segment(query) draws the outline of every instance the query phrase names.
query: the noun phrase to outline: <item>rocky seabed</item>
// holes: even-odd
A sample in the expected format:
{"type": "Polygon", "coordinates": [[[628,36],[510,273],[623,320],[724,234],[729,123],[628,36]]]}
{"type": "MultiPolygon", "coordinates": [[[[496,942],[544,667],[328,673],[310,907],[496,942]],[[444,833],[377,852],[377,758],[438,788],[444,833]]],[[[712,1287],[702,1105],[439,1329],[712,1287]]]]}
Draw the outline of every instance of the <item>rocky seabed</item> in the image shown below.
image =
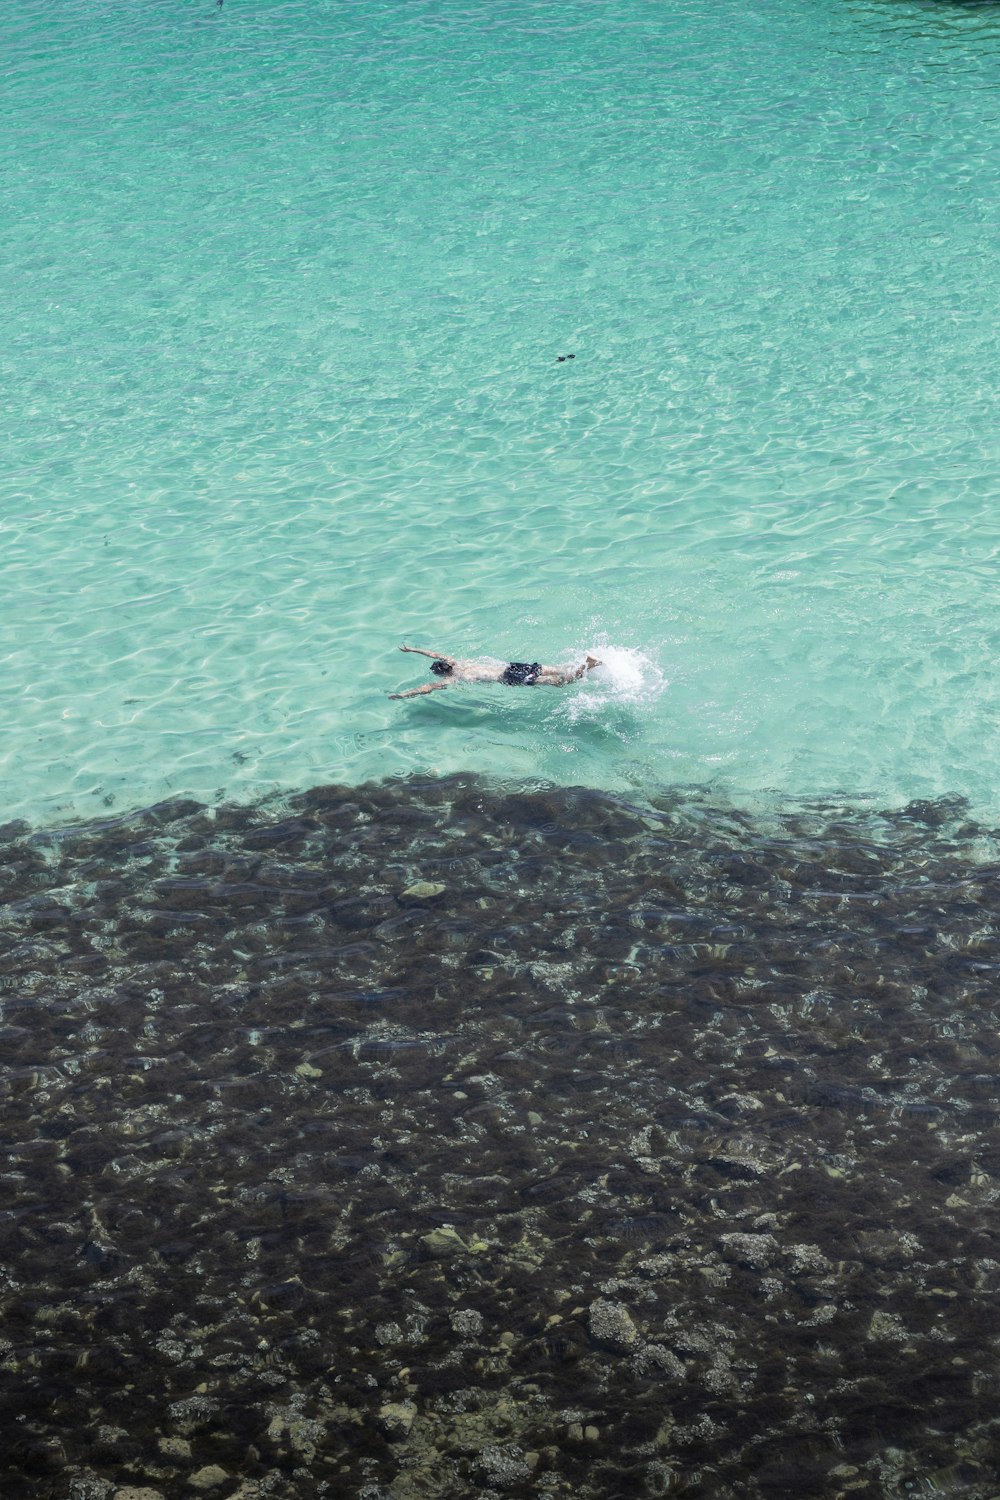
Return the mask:
{"type": "Polygon", "coordinates": [[[73,828],[0,827],[0,1079],[3,1163],[0,1202],[0,1491],[7,1500],[502,1498],[1000,1496],[1000,1101],[1000,869],[992,836],[952,803],[918,803],[890,815],[820,803],[756,817],[681,791],[637,806],[599,793],[445,777],[313,790],[261,805],[208,807],[180,801],[73,828]]]}

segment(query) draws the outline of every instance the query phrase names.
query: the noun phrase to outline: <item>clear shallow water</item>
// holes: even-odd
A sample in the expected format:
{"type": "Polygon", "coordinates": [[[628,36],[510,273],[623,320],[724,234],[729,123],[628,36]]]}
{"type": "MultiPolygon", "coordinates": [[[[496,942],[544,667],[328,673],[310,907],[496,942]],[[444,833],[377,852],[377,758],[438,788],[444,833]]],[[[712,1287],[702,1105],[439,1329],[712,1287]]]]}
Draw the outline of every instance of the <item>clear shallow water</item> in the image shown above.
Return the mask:
{"type": "Polygon", "coordinates": [[[956,793],[997,817],[996,467],[1000,22],[994,9],[875,3],[429,5],[190,3],[141,8],[70,1],[56,9],[28,3],[2,21],[9,73],[0,150],[0,357],[6,424],[0,519],[4,597],[0,689],[8,706],[0,767],[8,812],[56,820],[182,792],[207,797],[433,770],[635,789],[690,782],[734,797],[838,794],[881,805],[956,793]],[[400,639],[459,652],[557,659],[596,644],[644,667],[640,685],[615,677],[558,695],[475,691],[398,704],[384,694],[424,679],[394,648],[400,639]]]}

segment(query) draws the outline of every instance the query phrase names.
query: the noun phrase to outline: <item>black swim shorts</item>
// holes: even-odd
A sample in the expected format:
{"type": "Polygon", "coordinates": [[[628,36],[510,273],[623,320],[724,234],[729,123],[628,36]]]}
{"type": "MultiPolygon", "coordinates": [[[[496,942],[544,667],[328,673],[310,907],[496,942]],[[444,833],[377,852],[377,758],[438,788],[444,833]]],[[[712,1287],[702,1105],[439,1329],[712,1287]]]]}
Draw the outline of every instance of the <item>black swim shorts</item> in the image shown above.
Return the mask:
{"type": "Polygon", "coordinates": [[[502,675],[501,680],[508,685],[534,685],[542,668],[540,663],[510,662],[502,675]]]}

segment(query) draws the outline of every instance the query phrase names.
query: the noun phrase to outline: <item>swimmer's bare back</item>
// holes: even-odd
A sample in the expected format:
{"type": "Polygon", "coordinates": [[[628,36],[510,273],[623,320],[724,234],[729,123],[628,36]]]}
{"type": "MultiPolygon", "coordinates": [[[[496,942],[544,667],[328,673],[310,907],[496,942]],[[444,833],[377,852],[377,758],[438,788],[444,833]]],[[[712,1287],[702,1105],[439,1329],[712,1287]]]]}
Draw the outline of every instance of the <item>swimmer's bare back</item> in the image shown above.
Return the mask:
{"type": "Polygon", "coordinates": [[[509,685],[536,685],[559,686],[571,683],[601,664],[599,660],[589,655],[579,667],[570,671],[540,664],[509,663],[506,667],[498,667],[494,664],[454,658],[446,654],[403,644],[398,648],[403,652],[425,655],[433,660],[432,670],[450,680],[436,683],[429,683],[415,689],[388,695],[390,699],[401,699],[420,696],[452,686],[456,682],[500,682],[509,685]]]}

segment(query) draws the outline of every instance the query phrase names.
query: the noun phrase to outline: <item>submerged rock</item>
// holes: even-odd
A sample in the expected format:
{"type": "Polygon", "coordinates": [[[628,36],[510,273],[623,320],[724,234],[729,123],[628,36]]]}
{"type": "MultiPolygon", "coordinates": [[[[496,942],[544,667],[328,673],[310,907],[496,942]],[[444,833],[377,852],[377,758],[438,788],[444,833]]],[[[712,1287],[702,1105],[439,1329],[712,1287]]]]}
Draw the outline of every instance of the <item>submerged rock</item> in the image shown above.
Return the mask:
{"type": "Polygon", "coordinates": [[[208,1493],[227,1483],[230,1479],[230,1475],[221,1466],[213,1464],[204,1466],[189,1476],[188,1485],[200,1493],[208,1493]]]}
{"type": "Polygon", "coordinates": [[[385,1402],[379,1409],[378,1415],[380,1424],[389,1436],[393,1438],[404,1437],[409,1434],[417,1415],[417,1406],[411,1401],[385,1402]]]}
{"type": "Polygon", "coordinates": [[[630,1350],[639,1341],[639,1333],[627,1309],[619,1303],[604,1299],[599,1299],[591,1305],[589,1316],[589,1326],[591,1334],[595,1341],[612,1349],[622,1352],[630,1350]]]}
{"type": "Polygon", "coordinates": [[[451,1328],[457,1333],[465,1337],[477,1337],[483,1332],[484,1320],[480,1313],[472,1309],[461,1309],[453,1311],[450,1315],[451,1328]]]}

